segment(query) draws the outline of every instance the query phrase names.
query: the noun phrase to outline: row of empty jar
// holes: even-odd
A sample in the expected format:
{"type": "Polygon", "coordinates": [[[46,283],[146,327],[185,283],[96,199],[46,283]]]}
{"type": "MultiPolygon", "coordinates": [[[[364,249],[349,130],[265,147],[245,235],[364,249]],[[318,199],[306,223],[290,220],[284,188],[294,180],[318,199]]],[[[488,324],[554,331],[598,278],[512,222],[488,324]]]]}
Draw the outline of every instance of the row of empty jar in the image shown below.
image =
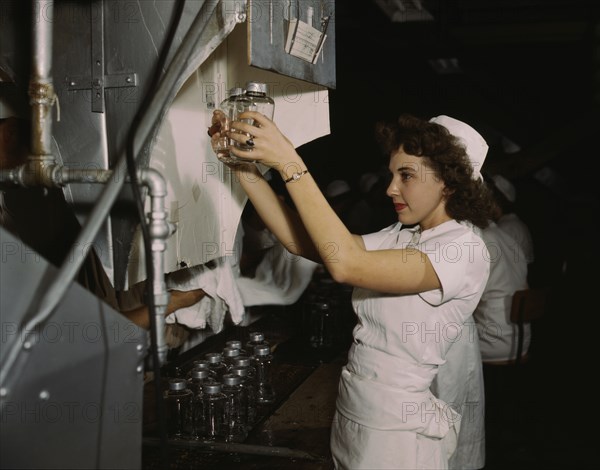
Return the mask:
{"type": "Polygon", "coordinates": [[[256,421],[259,406],[273,403],[275,396],[272,384],[272,357],[270,347],[263,334],[258,332],[252,332],[244,348],[240,341],[229,341],[221,352],[210,352],[205,354],[203,359],[194,360],[185,377],[171,378],[164,396],[166,400],[168,433],[171,438],[213,440],[222,440],[226,442],[242,442],[256,421]]]}

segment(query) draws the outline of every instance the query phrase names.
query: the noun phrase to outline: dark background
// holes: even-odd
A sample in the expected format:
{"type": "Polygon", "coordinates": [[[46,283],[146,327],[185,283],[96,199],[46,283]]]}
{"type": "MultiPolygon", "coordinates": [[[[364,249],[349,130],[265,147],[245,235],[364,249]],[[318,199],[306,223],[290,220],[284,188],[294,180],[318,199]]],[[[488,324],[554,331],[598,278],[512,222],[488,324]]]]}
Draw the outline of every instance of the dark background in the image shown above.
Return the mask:
{"type": "MultiPolygon", "coordinates": [[[[495,460],[500,468],[590,468],[594,460],[592,437],[583,430],[599,415],[593,403],[585,404],[587,395],[593,400],[598,338],[598,267],[597,228],[599,211],[598,151],[600,86],[600,2],[579,0],[457,0],[421,2],[435,18],[429,23],[392,22],[374,0],[356,2],[336,1],[337,88],[330,91],[331,134],[298,149],[322,188],[333,179],[346,179],[355,189],[360,175],[386,164],[372,140],[375,121],[407,112],[426,118],[445,113],[473,125],[491,145],[483,171],[507,176],[517,188],[516,212],[531,228],[536,260],[530,270],[531,286],[548,288],[550,295],[546,316],[534,325],[532,351],[538,365],[529,378],[528,384],[517,382],[506,392],[507,401],[517,396],[532,413],[515,416],[515,428],[506,431],[534,443],[538,453],[535,460],[495,460]],[[428,60],[456,57],[460,69],[455,73],[437,73],[428,60]],[[520,151],[511,154],[503,151],[502,135],[518,144],[520,151]]],[[[509,457],[517,446],[509,445],[498,452],[509,457]]]]}
{"type": "MultiPolygon", "coordinates": [[[[421,2],[435,18],[428,22],[392,22],[375,0],[352,2],[338,0],[335,7],[337,87],[330,92],[332,135],[315,144],[328,150],[328,158],[319,159],[324,177],[355,176],[365,168],[378,165],[373,153],[372,140],[373,123],[384,117],[394,117],[401,112],[410,112],[427,118],[439,114],[448,114],[471,123],[486,137],[491,148],[488,163],[491,169],[512,177],[521,177],[543,167],[567,148],[584,144],[590,136],[592,115],[596,117],[600,90],[600,2],[593,0],[454,0],[421,2]],[[504,161],[498,145],[499,135],[505,135],[520,145],[526,155],[504,161]],[[437,74],[428,61],[441,58],[457,58],[459,73],[437,74]],[[545,142],[545,151],[530,155],[545,142]],[[522,160],[538,158],[527,165],[522,160]]],[[[403,0],[407,6],[413,5],[410,0],[403,0]]]]}
{"type": "MultiPolygon", "coordinates": [[[[592,227],[599,211],[598,173],[600,122],[600,2],[593,0],[475,0],[422,1],[422,5],[434,18],[430,22],[393,22],[383,9],[376,0],[353,2],[337,0],[335,6],[337,88],[330,91],[331,134],[300,147],[300,151],[323,189],[332,179],[346,179],[355,190],[361,174],[387,165],[374,142],[373,133],[375,122],[407,112],[426,118],[444,113],[471,124],[485,137],[490,147],[483,171],[491,174],[500,173],[511,180],[517,189],[517,213],[530,225],[538,258],[533,279],[541,284],[551,284],[563,275],[567,265],[578,270],[597,258],[592,227]],[[454,73],[439,73],[431,66],[430,60],[456,58],[459,69],[454,73]],[[517,153],[505,153],[502,143],[502,136],[516,143],[520,149],[517,153]]],[[[414,3],[403,0],[408,12],[414,3]]]]}

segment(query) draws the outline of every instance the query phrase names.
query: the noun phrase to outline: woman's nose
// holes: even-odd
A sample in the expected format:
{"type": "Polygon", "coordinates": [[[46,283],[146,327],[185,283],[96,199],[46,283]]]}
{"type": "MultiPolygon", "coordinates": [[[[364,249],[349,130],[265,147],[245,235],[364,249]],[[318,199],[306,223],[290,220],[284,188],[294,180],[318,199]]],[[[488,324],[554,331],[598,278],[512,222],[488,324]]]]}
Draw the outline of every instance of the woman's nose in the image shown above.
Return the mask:
{"type": "Polygon", "coordinates": [[[392,197],[399,194],[397,186],[394,181],[393,178],[387,188],[386,192],[387,196],[392,197]]]}

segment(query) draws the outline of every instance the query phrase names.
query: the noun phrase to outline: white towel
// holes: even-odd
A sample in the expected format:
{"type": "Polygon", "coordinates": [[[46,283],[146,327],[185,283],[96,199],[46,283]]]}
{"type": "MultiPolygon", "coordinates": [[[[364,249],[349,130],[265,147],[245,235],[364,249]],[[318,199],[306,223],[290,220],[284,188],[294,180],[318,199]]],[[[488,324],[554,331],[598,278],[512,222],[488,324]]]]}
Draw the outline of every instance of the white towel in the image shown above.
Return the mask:
{"type": "Polygon", "coordinates": [[[304,258],[289,253],[278,241],[266,253],[257,268],[254,278],[238,277],[237,282],[244,306],[269,305],[290,305],[296,302],[306,289],[318,264],[304,258]]]}
{"type": "Polygon", "coordinates": [[[219,333],[223,328],[226,313],[229,312],[234,324],[238,324],[243,320],[245,311],[241,296],[236,284],[231,267],[223,256],[214,260],[210,263],[180,270],[167,274],[166,281],[168,289],[189,290],[200,288],[206,292],[207,296],[203,297],[199,302],[192,306],[180,309],[166,317],[166,323],[178,323],[194,329],[204,329],[208,325],[214,333],[219,333]]]}

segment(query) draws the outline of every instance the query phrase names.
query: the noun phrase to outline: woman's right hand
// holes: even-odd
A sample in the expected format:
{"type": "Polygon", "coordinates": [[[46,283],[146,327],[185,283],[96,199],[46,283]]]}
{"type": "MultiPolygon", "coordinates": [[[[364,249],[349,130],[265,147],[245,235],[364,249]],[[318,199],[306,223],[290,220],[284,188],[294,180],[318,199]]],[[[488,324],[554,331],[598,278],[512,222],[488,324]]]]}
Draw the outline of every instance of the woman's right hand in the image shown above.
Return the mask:
{"type": "Polygon", "coordinates": [[[217,109],[213,111],[211,125],[208,129],[208,134],[211,139],[211,146],[216,156],[222,163],[235,170],[247,170],[252,172],[256,167],[252,161],[243,161],[239,159],[234,159],[230,158],[229,145],[227,145],[229,139],[226,135],[230,128],[230,123],[228,118],[221,110],[217,109]]]}
{"type": "Polygon", "coordinates": [[[211,140],[211,146],[218,158],[222,152],[220,142],[222,135],[228,128],[227,117],[222,111],[217,109],[213,111],[213,114],[211,120],[211,125],[208,129],[207,132],[211,140]]]}

